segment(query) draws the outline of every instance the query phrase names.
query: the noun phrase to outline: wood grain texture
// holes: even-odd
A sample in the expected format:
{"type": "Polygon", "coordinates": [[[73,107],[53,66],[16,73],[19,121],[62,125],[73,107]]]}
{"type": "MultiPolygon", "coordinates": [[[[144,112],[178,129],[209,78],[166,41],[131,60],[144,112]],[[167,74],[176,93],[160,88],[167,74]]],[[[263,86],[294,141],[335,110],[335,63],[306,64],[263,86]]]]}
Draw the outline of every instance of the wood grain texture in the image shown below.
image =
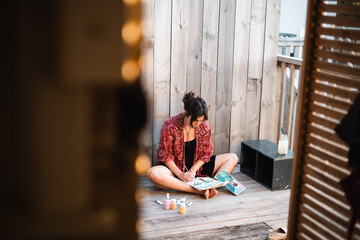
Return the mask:
{"type": "MultiPolygon", "coordinates": [[[[360,23],[357,18],[351,17],[347,17],[335,16],[337,17],[329,16],[318,16],[316,21],[319,25],[322,24],[333,24],[337,26],[353,27],[356,28],[360,27],[360,23]]],[[[359,11],[358,9],[357,11],[359,11]]]]}
{"type": "Polygon", "coordinates": [[[308,1],[307,9],[306,32],[304,51],[304,60],[302,68],[301,78],[299,84],[299,99],[295,137],[294,159],[292,175],[292,190],[290,198],[289,218],[288,225],[288,239],[296,239],[297,237],[307,235],[313,238],[313,234],[310,230],[310,235],[306,231],[303,235],[300,231],[304,231],[301,227],[305,227],[307,224],[302,221],[303,215],[300,211],[301,204],[300,197],[303,192],[302,189],[302,176],[307,165],[303,163],[304,154],[303,148],[306,143],[305,137],[306,133],[304,130],[308,124],[308,115],[309,83],[312,81],[310,76],[313,69],[312,59],[314,47],[314,42],[316,38],[314,35],[315,29],[314,19],[316,16],[316,12],[317,6],[315,1],[308,1]]]}
{"type": "Polygon", "coordinates": [[[318,158],[315,156],[309,155],[305,155],[304,162],[312,165],[312,166],[316,167],[327,174],[331,174],[330,175],[340,179],[342,179],[350,174],[348,172],[343,171],[343,169],[336,168],[336,165],[330,164],[325,160],[318,158]]]}
{"type": "Polygon", "coordinates": [[[202,48],[203,16],[204,0],[199,0],[195,1],[189,1],[189,19],[188,36],[187,59],[187,79],[186,77],[187,85],[187,91],[194,91],[200,96],[202,71],[201,72],[202,60],[202,48]]]}
{"type": "Polygon", "coordinates": [[[159,145],[161,127],[165,120],[170,117],[170,94],[171,54],[171,0],[155,0],[155,13],[154,47],[154,103],[153,107],[154,111],[153,117],[154,121],[153,128],[153,165],[156,161],[156,156],[159,145]]]}
{"type": "MultiPolygon", "coordinates": [[[[287,63],[282,62],[280,67],[279,65],[278,68],[278,77],[282,76],[281,77],[280,93],[279,106],[279,110],[278,125],[278,129],[284,128],[284,123],[285,105],[286,86],[286,75],[287,63]]],[[[278,132],[277,137],[278,140],[280,137],[281,132],[278,132]]]]}
{"type": "Polygon", "coordinates": [[[338,109],[346,111],[349,109],[352,104],[350,101],[345,101],[341,99],[337,98],[333,98],[335,97],[328,95],[320,94],[316,92],[315,93],[316,89],[312,89],[315,90],[311,92],[309,97],[311,101],[314,101],[326,104],[327,106],[332,107],[338,108],[338,109]]]}
{"type": "MultiPolygon", "coordinates": [[[[323,182],[316,178],[312,176],[304,175],[303,178],[304,183],[307,183],[324,192],[325,192],[332,197],[333,197],[336,199],[340,199],[345,202],[347,203],[347,200],[344,192],[342,192],[337,189],[332,188],[329,184],[323,182]]],[[[343,219],[341,221],[345,222],[349,220],[351,216],[350,215],[346,216],[346,214],[341,213],[337,213],[339,219],[343,219]]],[[[322,208],[324,207],[320,204],[316,204],[320,206],[322,208]]]]}
{"type": "Polygon", "coordinates": [[[329,95],[340,97],[346,100],[350,100],[355,99],[356,96],[358,92],[353,89],[349,88],[348,89],[340,88],[336,86],[332,86],[327,83],[329,82],[323,82],[323,83],[315,81],[311,83],[311,88],[320,92],[324,92],[328,94],[329,95]]]}
{"type": "Polygon", "coordinates": [[[153,125],[154,121],[153,117],[154,109],[153,107],[154,103],[154,61],[153,63],[154,55],[154,0],[150,0],[145,2],[142,10],[142,14],[143,22],[142,29],[141,56],[141,81],[147,102],[147,123],[141,135],[140,142],[142,142],[142,151],[152,158],[153,154],[153,125]]]}
{"type": "Polygon", "coordinates": [[[311,226],[309,226],[303,223],[299,223],[298,226],[299,232],[297,232],[297,239],[302,240],[317,239],[321,239],[321,236],[318,236],[313,230],[312,232],[311,226]]]}
{"type": "MultiPolygon", "coordinates": [[[[301,199],[303,203],[314,207],[322,216],[327,216],[326,221],[323,221],[324,225],[332,230],[336,233],[345,238],[347,230],[344,226],[348,225],[349,220],[348,218],[348,221],[344,221],[344,219],[339,217],[334,210],[325,208],[324,209],[323,205],[313,199],[312,199],[308,196],[306,197],[302,194],[301,199]]],[[[317,217],[318,219],[323,220],[321,217],[317,217]]]]}
{"type": "MultiPolygon", "coordinates": [[[[213,136],[216,131],[215,125],[216,123],[216,90],[217,74],[217,67],[218,45],[218,29],[220,0],[205,0],[204,4],[202,43],[202,49],[204,50],[202,53],[202,65],[201,88],[201,96],[206,102],[208,106],[208,122],[212,130],[213,136]]],[[[215,145],[214,137],[211,138],[213,146],[215,145]]]]}
{"type": "Polygon", "coordinates": [[[290,136],[292,124],[293,106],[294,90],[295,72],[295,65],[291,65],[290,68],[290,74],[289,85],[287,103],[287,109],[285,134],[287,134],[289,140],[290,138],[290,136]]]}
{"type": "Polygon", "coordinates": [[[284,55],[278,55],[277,58],[278,61],[290,64],[293,64],[297,66],[298,67],[300,67],[301,66],[303,61],[302,60],[301,58],[297,58],[291,57],[284,55]]]}
{"type": "Polygon", "coordinates": [[[247,239],[251,240],[260,239],[264,239],[270,228],[267,224],[263,223],[257,223],[253,224],[234,226],[226,226],[222,228],[210,229],[199,231],[187,233],[173,235],[171,236],[167,236],[159,238],[150,238],[153,239],[165,240],[169,239],[176,240],[181,240],[185,238],[188,239],[196,239],[200,240],[211,239],[247,239]]]}
{"type": "Polygon", "coordinates": [[[263,74],[263,60],[265,28],[266,1],[260,0],[253,0],[251,8],[251,17],[250,36],[249,55],[248,78],[247,88],[246,111],[245,136],[245,140],[251,140],[260,138],[259,137],[260,105],[263,74]]]}
{"type": "Polygon", "coordinates": [[[315,53],[315,56],[319,58],[330,59],[336,59],[336,61],[347,62],[349,62],[355,64],[360,64],[360,57],[353,54],[343,53],[332,51],[327,50],[323,49],[316,49],[314,53],[315,53]]]}
{"type": "Polygon", "coordinates": [[[331,152],[321,150],[315,146],[311,145],[312,146],[307,145],[305,148],[305,152],[312,154],[322,159],[323,159],[329,163],[331,163],[339,167],[345,168],[346,166],[347,168],[347,162],[343,159],[337,157],[331,154],[331,152]]]}
{"type": "Polygon", "coordinates": [[[331,40],[320,38],[316,38],[315,43],[316,46],[322,46],[326,48],[332,48],[342,50],[346,50],[358,52],[360,51],[360,44],[350,42],[346,42],[337,40],[331,40]]]}
{"type": "Polygon", "coordinates": [[[280,89],[281,79],[277,75],[277,58],[278,36],[280,21],[280,8],[281,0],[267,0],[265,30],[265,37],[263,59],[263,74],[260,109],[259,139],[267,139],[274,142],[277,142],[277,138],[278,130],[277,126],[278,120],[278,114],[277,114],[279,107],[280,89]]]}
{"type": "Polygon", "coordinates": [[[353,6],[339,5],[335,5],[319,4],[318,7],[318,11],[321,12],[334,12],[338,13],[347,14],[359,15],[360,9],[360,7],[358,6],[353,6]]]}
{"type": "Polygon", "coordinates": [[[215,198],[206,200],[201,196],[173,191],[170,191],[170,197],[177,199],[184,197],[188,200],[193,202],[192,206],[188,207],[185,214],[179,214],[179,210],[164,210],[162,206],[154,202],[157,199],[163,200],[169,191],[161,190],[153,186],[145,176],[140,177],[138,192],[137,194],[139,201],[139,214],[138,225],[140,239],[178,239],[181,235],[183,238],[192,239],[190,236],[202,237],[205,232],[210,232],[215,229],[219,230],[217,237],[226,237],[229,229],[228,228],[235,230],[241,228],[245,230],[241,233],[251,237],[252,232],[246,227],[255,224],[260,224],[269,223],[273,228],[286,227],[289,195],[290,190],[270,191],[254,180],[239,172],[239,167],[238,165],[232,175],[248,188],[238,196],[233,195],[224,187],[218,188],[219,194],[215,198]],[[262,200],[267,198],[267,202],[262,200]]]}
{"type": "Polygon", "coordinates": [[[314,238],[317,239],[326,239],[333,240],[340,239],[344,239],[343,237],[338,235],[330,229],[323,226],[325,225],[323,221],[319,220],[319,219],[316,215],[312,215],[312,213],[305,205],[301,205],[300,208],[302,214],[300,216],[300,222],[303,223],[307,224],[313,232],[318,234],[322,237],[314,238]]]}
{"type": "Polygon", "coordinates": [[[348,29],[347,31],[343,31],[342,29],[330,28],[326,28],[318,26],[317,25],[315,33],[319,36],[323,35],[328,36],[332,36],[341,38],[360,39],[360,31],[356,30],[352,30],[348,29]]]}
{"type": "Polygon", "coordinates": [[[233,74],[232,85],[231,115],[230,138],[230,151],[240,156],[241,148],[241,143],[245,138],[246,101],[248,72],[248,59],[249,51],[250,29],[251,1],[245,1],[242,3],[236,2],[236,11],[235,26],[234,57],[233,74]]]}
{"type": "Polygon", "coordinates": [[[182,98],[187,89],[186,87],[187,79],[187,62],[188,60],[187,55],[189,27],[189,0],[185,0],[181,1],[173,1],[172,6],[172,20],[171,53],[171,75],[170,108],[170,117],[180,113],[184,111],[182,100],[182,98]]]}
{"type": "Polygon", "coordinates": [[[216,121],[215,144],[214,153],[217,154],[229,152],[230,125],[231,113],[231,99],[232,79],[232,75],[234,47],[234,38],[235,16],[235,0],[226,0],[220,2],[219,29],[218,69],[216,91],[216,118],[222,121],[216,121]]]}
{"type": "Polygon", "coordinates": [[[309,105],[309,110],[317,113],[322,114],[325,116],[330,117],[336,120],[341,121],[345,116],[347,114],[342,111],[337,111],[337,110],[325,107],[319,104],[316,104],[312,102],[309,105]]]}
{"type": "Polygon", "coordinates": [[[330,152],[339,156],[340,157],[346,157],[348,152],[348,149],[340,145],[334,144],[330,142],[325,138],[311,134],[307,134],[306,136],[306,140],[311,143],[320,147],[330,152]]]}
{"type": "Polygon", "coordinates": [[[327,81],[330,83],[336,84],[340,86],[347,87],[351,87],[355,88],[360,89],[360,80],[357,78],[353,78],[345,76],[338,75],[334,75],[330,73],[317,71],[318,70],[313,70],[312,74],[312,78],[315,80],[318,80],[327,81]]]}
{"type": "Polygon", "coordinates": [[[333,72],[333,74],[339,74],[348,75],[349,77],[353,77],[360,76],[360,68],[353,67],[345,64],[340,64],[325,62],[327,61],[314,60],[314,66],[317,68],[321,68],[321,69],[333,72]]]}
{"type": "Polygon", "coordinates": [[[278,108],[273,106],[278,102],[277,96],[270,96],[269,90],[281,80],[276,80],[276,69],[272,69],[277,53],[271,46],[277,41],[278,29],[273,23],[279,21],[278,8],[278,0],[269,0],[269,4],[263,1],[257,0],[241,2],[234,0],[204,0],[194,1],[150,0],[143,3],[143,44],[141,72],[144,90],[148,93],[150,118],[148,122],[149,126],[140,140],[142,147],[152,153],[153,163],[157,152],[160,130],[163,123],[168,117],[173,116],[183,111],[182,97],[186,91],[194,91],[207,102],[209,109],[209,117],[208,122],[212,130],[212,142],[214,146],[214,153],[234,152],[239,155],[240,151],[240,143],[245,140],[254,140],[259,138],[259,128],[262,123],[262,129],[267,135],[278,131],[277,127],[273,120],[266,120],[266,115],[278,119],[278,108]],[[262,81],[262,75],[267,75],[266,80],[271,87],[261,88],[262,81]],[[263,101],[263,110],[267,109],[260,124],[261,97],[263,101]]]}

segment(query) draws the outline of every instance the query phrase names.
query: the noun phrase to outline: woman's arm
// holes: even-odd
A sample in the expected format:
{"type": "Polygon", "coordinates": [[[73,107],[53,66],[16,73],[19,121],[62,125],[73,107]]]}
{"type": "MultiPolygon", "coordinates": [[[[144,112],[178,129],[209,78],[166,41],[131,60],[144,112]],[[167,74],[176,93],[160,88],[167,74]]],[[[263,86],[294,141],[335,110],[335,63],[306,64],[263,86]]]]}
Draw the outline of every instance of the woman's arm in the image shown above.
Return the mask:
{"type": "Polygon", "coordinates": [[[195,176],[197,171],[203,166],[205,162],[203,161],[198,161],[189,169],[189,173],[190,172],[192,176],[195,176]]]}
{"type": "Polygon", "coordinates": [[[207,122],[205,122],[202,124],[202,128],[201,130],[197,136],[199,145],[198,147],[197,158],[196,162],[201,162],[205,163],[209,162],[213,151],[213,149],[211,141],[211,131],[210,127],[207,122]]]}
{"type": "Polygon", "coordinates": [[[193,180],[194,179],[194,175],[193,175],[189,172],[183,172],[177,167],[173,161],[169,161],[171,162],[165,162],[165,165],[170,169],[172,173],[176,175],[180,180],[188,182],[193,180]]]}
{"type": "Polygon", "coordinates": [[[171,130],[166,121],[162,126],[161,131],[159,145],[158,151],[157,154],[157,158],[159,161],[160,162],[170,162],[175,160],[175,157],[173,153],[173,143],[174,139],[171,133],[171,130]]]}

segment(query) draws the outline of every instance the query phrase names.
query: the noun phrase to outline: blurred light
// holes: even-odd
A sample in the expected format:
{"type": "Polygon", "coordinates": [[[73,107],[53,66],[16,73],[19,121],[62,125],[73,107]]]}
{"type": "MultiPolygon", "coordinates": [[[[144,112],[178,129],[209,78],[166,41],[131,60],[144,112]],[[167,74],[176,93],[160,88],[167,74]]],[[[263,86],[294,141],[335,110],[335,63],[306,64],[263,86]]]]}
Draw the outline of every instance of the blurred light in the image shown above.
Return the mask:
{"type": "Polygon", "coordinates": [[[138,61],[132,60],[125,60],[122,66],[121,70],[121,74],[124,80],[128,82],[132,82],[136,80],[139,75],[139,68],[137,62],[138,61]]]}
{"type": "Polygon", "coordinates": [[[140,2],[138,1],[140,0],[124,0],[122,1],[126,4],[124,5],[132,6],[130,5],[134,5],[140,2]]]}
{"type": "Polygon", "coordinates": [[[116,209],[112,208],[105,208],[101,210],[101,215],[104,221],[105,222],[110,224],[111,223],[115,223],[113,222],[117,221],[118,217],[118,211],[117,213],[116,209]]]}
{"type": "Polygon", "coordinates": [[[135,169],[138,174],[143,174],[147,172],[147,171],[151,166],[151,161],[149,157],[145,154],[141,154],[136,158],[135,165],[135,169]]]}
{"type": "Polygon", "coordinates": [[[122,28],[122,37],[125,43],[129,45],[133,45],[137,43],[138,43],[139,39],[140,39],[141,31],[139,24],[136,22],[132,21],[124,24],[124,25],[122,28]]]}
{"type": "Polygon", "coordinates": [[[137,220],[135,226],[136,231],[139,233],[140,233],[140,231],[141,225],[139,220],[137,220]]]}
{"type": "Polygon", "coordinates": [[[144,64],[143,58],[144,60],[144,55],[140,55],[138,59],[138,66],[142,66],[143,62],[144,64]]]}
{"type": "Polygon", "coordinates": [[[140,206],[141,202],[141,192],[137,190],[135,193],[135,200],[137,205],[140,206]]]}

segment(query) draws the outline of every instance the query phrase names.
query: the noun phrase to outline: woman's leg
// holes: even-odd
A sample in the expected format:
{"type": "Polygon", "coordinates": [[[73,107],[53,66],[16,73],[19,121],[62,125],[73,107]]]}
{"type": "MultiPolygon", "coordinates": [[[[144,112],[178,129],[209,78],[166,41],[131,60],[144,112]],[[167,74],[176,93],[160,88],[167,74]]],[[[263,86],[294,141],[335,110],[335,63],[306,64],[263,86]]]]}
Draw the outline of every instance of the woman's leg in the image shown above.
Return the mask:
{"type": "MultiPolygon", "coordinates": [[[[238,163],[238,158],[236,154],[230,153],[226,153],[228,154],[224,154],[216,155],[214,169],[211,177],[213,177],[219,172],[223,170],[225,170],[229,173],[233,173],[232,172],[238,163]]],[[[215,197],[218,193],[218,191],[214,188],[209,190],[209,198],[211,198],[215,197]]]]}
{"type": "Polygon", "coordinates": [[[225,154],[216,155],[215,162],[215,164],[212,176],[213,177],[218,173],[223,170],[226,170],[230,175],[238,163],[238,158],[236,154],[232,153],[227,153],[225,154]]]}
{"type": "Polygon", "coordinates": [[[154,166],[152,167],[147,171],[147,175],[150,181],[156,186],[162,189],[169,190],[174,190],[186,192],[193,193],[200,195],[203,195],[206,199],[214,196],[209,196],[210,191],[208,190],[203,191],[199,191],[192,187],[186,183],[174,177],[173,173],[166,167],[164,166],[158,165],[160,166],[154,166]]]}

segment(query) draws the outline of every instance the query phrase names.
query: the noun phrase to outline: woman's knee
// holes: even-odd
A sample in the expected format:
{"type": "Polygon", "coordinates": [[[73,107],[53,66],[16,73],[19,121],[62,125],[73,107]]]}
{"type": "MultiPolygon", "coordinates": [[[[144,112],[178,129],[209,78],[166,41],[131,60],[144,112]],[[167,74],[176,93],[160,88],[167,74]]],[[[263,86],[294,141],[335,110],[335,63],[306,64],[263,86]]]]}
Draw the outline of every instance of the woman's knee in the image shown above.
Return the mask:
{"type": "Polygon", "coordinates": [[[156,171],[154,171],[154,167],[152,167],[147,170],[147,175],[150,180],[152,180],[152,177],[153,179],[156,174],[156,171]]]}
{"type": "Polygon", "coordinates": [[[239,160],[237,155],[233,153],[229,153],[230,156],[229,159],[234,165],[238,164],[238,162],[239,160]]]}
{"type": "Polygon", "coordinates": [[[155,167],[152,167],[148,169],[147,174],[148,178],[152,181],[155,182],[159,181],[159,180],[161,177],[161,172],[157,170],[160,170],[155,167]]]}

